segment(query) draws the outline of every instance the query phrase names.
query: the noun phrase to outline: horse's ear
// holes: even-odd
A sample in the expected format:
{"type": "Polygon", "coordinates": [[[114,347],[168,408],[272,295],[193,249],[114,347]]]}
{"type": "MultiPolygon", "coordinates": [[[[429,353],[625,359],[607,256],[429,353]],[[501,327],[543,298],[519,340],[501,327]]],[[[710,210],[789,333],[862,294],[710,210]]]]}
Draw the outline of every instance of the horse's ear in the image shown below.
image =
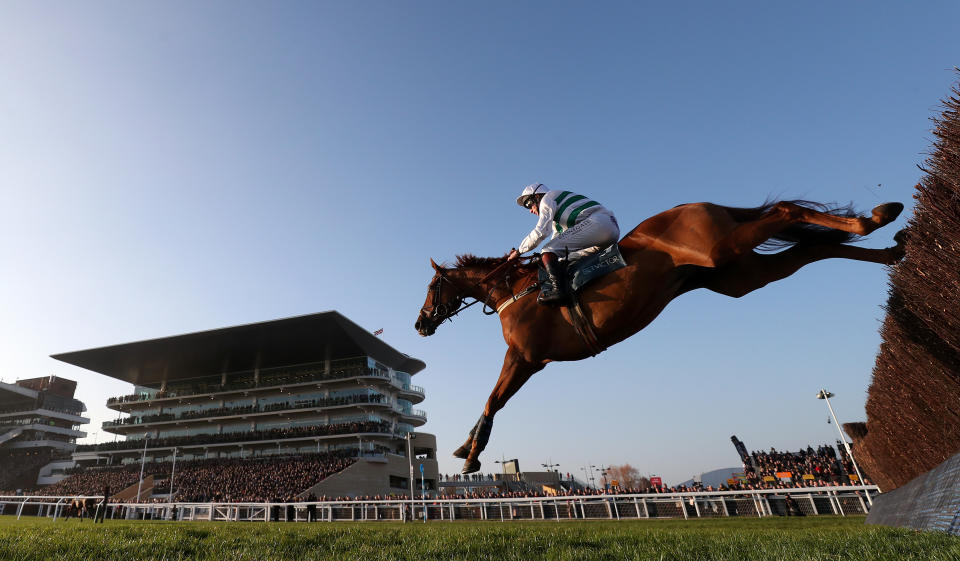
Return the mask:
{"type": "Polygon", "coordinates": [[[430,258],[430,262],[432,266],[435,270],[439,272],[441,269],[435,262],[432,258],[430,258]]]}

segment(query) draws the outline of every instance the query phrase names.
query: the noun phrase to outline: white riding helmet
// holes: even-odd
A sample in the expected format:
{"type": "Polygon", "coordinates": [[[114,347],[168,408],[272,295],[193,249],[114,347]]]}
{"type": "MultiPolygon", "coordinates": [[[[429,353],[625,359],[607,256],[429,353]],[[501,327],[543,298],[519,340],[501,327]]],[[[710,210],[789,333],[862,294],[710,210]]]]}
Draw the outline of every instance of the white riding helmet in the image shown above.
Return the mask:
{"type": "Polygon", "coordinates": [[[524,188],[521,194],[517,199],[517,204],[523,207],[526,207],[527,200],[531,197],[538,194],[546,194],[548,190],[542,183],[535,183],[529,185],[524,188]]]}

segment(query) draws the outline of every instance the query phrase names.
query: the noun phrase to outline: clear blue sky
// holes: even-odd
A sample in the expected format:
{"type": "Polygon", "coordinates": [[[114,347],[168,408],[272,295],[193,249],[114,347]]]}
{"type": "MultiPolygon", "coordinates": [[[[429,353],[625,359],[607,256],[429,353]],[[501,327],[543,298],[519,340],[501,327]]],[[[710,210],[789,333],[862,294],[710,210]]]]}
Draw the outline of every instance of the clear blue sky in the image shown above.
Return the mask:
{"type": "MultiPolygon", "coordinates": [[[[429,365],[414,381],[427,389],[428,431],[438,435],[441,472],[460,470],[450,455],[476,420],[497,376],[505,348],[497,319],[472,310],[428,339],[417,336],[413,324],[432,273],[428,260],[451,261],[456,254],[503,255],[533,227],[533,218],[513,202],[523,185],[536,181],[581,192],[613,209],[625,230],[663,209],[695,200],[753,207],[771,196],[855,203],[865,210],[890,199],[908,204],[931,140],[929,120],[957,77],[952,68],[960,62],[957,3],[818,2],[773,7],[769,2],[584,3],[574,2],[11,2],[0,5],[0,377],[7,380],[53,374],[77,380],[93,419],[90,434],[114,414],[104,407],[107,397],[129,393],[130,386],[50,359],[49,354],[335,309],[429,365]]],[[[886,298],[886,270],[878,265],[825,261],[740,300],[698,291],[674,301],[651,327],[590,361],[552,365],[531,380],[497,417],[482,471],[496,471],[495,459],[518,457],[526,470],[550,460],[577,474],[580,466],[628,462],[671,483],[739,461],[728,438],[735,433],[751,448],[793,449],[836,439],[825,405],[813,396],[822,385],[834,392],[841,421],[861,420],[886,298]]],[[[910,213],[873,236],[864,245],[883,248],[910,213]]]]}

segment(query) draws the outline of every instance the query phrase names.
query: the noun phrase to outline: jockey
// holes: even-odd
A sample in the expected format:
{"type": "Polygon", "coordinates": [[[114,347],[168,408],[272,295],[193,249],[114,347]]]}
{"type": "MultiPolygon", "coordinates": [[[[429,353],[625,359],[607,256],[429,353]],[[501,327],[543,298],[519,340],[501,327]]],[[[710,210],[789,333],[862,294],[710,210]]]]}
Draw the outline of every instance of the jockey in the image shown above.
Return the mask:
{"type": "Polygon", "coordinates": [[[543,305],[567,299],[566,286],[562,281],[564,267],[558,257],[562,255],[568,262],[593,254],[619,240],[619,227],[614,214],[596,202],[566,190],[548,190],[543,184],[535,183],[525,187],[516,202],[539,217],[536,227],[523,239],[518,248],[511,251],[508,260],[517,259],[519,255],[536,248],[551,230],[553,238],[542,247],[541,260],[552,287],[545,287],[538,299],[543,305]]]}

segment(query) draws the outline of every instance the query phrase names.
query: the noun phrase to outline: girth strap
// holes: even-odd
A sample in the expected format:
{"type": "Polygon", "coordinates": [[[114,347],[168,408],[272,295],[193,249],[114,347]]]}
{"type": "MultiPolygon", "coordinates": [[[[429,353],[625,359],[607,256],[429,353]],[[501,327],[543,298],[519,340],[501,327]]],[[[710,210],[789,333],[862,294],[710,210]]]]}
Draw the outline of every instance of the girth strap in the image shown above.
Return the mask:
{"type": "Polygon", "coordinates": [[[575,295],[571,295],[568,307],[570,311],[574,326],[580,334],[587,346],[592,357],[604,351],[607,347],[601,344],[591,324],[584,313],[580,304],[579,298],[575,295]]]}

